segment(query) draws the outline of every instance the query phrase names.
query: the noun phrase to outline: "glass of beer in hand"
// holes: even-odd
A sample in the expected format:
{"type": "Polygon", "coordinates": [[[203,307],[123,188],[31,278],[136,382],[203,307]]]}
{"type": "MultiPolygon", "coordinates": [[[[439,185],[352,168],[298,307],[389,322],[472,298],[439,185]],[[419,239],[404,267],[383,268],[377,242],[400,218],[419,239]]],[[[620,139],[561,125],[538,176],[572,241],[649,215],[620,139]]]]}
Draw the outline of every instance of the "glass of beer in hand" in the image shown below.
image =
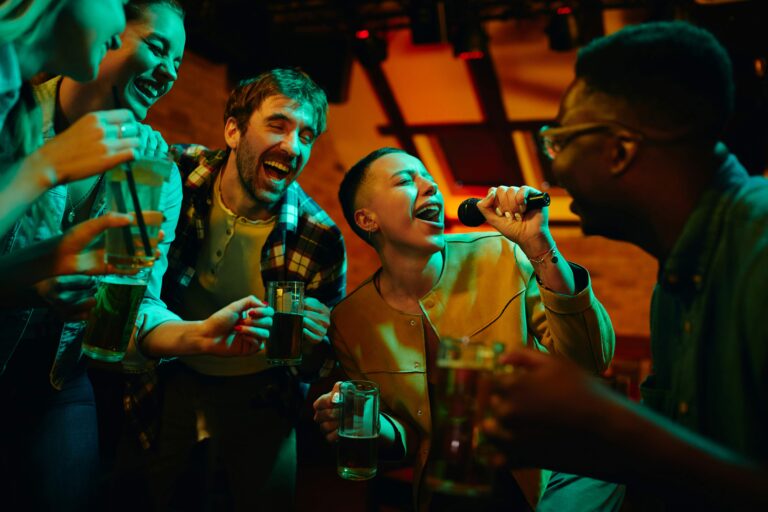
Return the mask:
{"type": "Polygon", "coordinates": [[[268,364],[282,366],[295,366],[300,364],[302,359],[301,346],[303,335],[304,289],[304,283],[299,281],[277,281],[267,283],[267,299],[269,306],[274,309],[273,321],[269,337],[266,344],[266,353],[268,364]]]}
{"type": "Polygon", "coordinates": [[[377,474],[379,423],[379,389],[376,383],[369,381],[353,381],[342,382],[340,388],[341,407],[340,412],[340,421],[338,430],[337,467],[337,473],[343,478],[349,480],[368,480],[377,474]]]}
{"type": "Polygon", "coordinates": [[[480,425],[488,409],[495,364],[501,347],[465,339],[441,339],[438,349],[435,392],[432,415],[434,429],[427,482],[431,490],[447,494],[480,497],[491,493],[492,471],[486,463],[491,447],[483,443],[480,434],[480,425]]]}
{"type": "Polygon", "coordinates": [[[82,349],[84,354],[93,359],[108,362],[117,362],[123,359],[130,339],[134,331],[138,310],[146,289],[149,276],[150,269],[143,269],[134,275],[107,275],[101,280],[95,296],[96,304],[90,311],[82,343],[82,349]]]}

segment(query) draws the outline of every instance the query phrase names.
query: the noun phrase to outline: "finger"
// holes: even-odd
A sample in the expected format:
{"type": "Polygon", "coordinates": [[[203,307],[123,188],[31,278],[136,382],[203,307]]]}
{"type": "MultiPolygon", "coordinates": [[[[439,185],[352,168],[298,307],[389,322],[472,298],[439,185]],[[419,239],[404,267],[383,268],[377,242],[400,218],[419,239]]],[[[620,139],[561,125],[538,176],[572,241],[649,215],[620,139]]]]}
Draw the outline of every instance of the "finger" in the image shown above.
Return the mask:
{"type": "Polygon", "coordinates": [[[252,319],[267,318],[272,318],[274,315],[274,309],[261,303],[261,305],[247,310],[243,315],[252,319]]]}
{"type": "Polygon", "coordinates": [[[249,337],[254,343],[261,343],[261,341],[269,337],[269,329],[244,325],[237,325],[233,328],[238,334],[249,337]]]}
{"type": "Polygon", "coordinates": [[[115,212],[111,212],[97,218],[88,220],[77,225],[70,229],[70,239],[73,245],[73,252],[78,252],[86,247],[99,235],[109,228],[122,227],[131,224],[132,216],[115,212]]]}
{"type": "Polygon", "coordinates": [[[327,324],[323,324],[308,316],[303,316],[303,327],[305,331],[309,331],[313,336],[318,336],[321,338],[326,335],[327,329],[327,324]]]}
{"type": "Polygon", "coordinates": [[[249,295],[231,303],[223,309],[225,309],[236,314],[241,319],[241,313],[249,309],[261,306],[263,303],[253,295],[249,295]]]}
{"type": "Polygon", "coordinates": [[[496,199],[496,187],[492,187],[488,189],[488,194],[477,203],[478,208],[487,210],[492,210],[494,207],[496,199]]]}
{"type": "Polygon", "coordinates": [[[94,115],[99,119],[110,124],[133,123],[135,124],[135,117],[132,111],[128,109],[120,108],[122,109],[115,109],[95,112],[94,115]]]}

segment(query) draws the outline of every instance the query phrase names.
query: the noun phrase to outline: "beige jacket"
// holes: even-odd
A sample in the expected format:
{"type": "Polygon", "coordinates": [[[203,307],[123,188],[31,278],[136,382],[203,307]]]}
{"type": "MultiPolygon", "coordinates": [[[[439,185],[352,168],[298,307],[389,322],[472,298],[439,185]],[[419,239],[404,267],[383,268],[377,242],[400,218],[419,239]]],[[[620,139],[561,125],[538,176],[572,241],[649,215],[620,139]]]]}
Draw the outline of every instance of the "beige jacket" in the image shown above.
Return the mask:
{"type": "MultiPolygon", "coordinates": [[[[574,266],[578,285],[580,276],[583,288],[576,296],[565,296],[538,286],[530,263],[520,248],[498,233],[446,234],[445,266],[436,286],[420,300],[422,311],[439,337],[469,338],[489,343],[502,342],[508,347],[531,346],[547,352],[562,354],[593,373],[607,368],[613,354],[615,339],[609,316],[592,293],[588,273],[580,267],[574,266]]],[[[371,276],[332,310],[330,334],[331,340],[343,369],[350,378],[376,381],[380,386],[382,410],[395,420],[408,458],[415,458],[414,498],[423,508],[422,473],[429,454],[432,425],[427,387],[425,339],[420,316],[403,313],[392,308],[381,297],[371,276]]]]}

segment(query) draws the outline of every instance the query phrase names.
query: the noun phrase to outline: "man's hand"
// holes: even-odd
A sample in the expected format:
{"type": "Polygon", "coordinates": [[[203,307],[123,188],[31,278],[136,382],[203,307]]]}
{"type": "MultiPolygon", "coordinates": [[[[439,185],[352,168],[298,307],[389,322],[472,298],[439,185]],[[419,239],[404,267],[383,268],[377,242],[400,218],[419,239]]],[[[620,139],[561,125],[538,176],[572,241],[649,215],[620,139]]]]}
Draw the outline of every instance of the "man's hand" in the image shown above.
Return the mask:
{"type": "Polygon", "coordinates": [[[72,321],[86,320],[90,311],[96,304],[95,295],[97,287],[97,280],[92,277],[81,275],[73,275],[52,278],[38,282],[34,286],[37,293],[63,320],[72,321]]]}
{"type": "Polygon", "coordinates": [[[317,398],[313,405],[315,413],[313,418],[325,435],[327,441],[335,443],[338,439],[338,433],[340,409],[340,388],[341,382],[337,381],[331,391],[317,398]]]}
{"type": "Polygon", "coordinates": [[[511,353],[502,359],[503,363],[512,365],[514,369],[510,374],[497,377],[490,407],[490,418],[484,421],[483,430],[488,437],[501,448],[506,463],[522,467],[526,466],[545,467],[566,470],[583,457],[589,460],[591,447],[598,443],[600,423],[615,404],[610,390],[568,360],[527,349],[523,349],[511,353]]]}
{"type": "Polygon", "coordinates": [[[305,297],[304,304],[303,334],[305,339],[314,344],[320,343],[326,335],[330,322],[330,309],[317,299],[310,297],[305,297]]]}
{"type": "Polygon", "coordinates": [[[201,322],[195,336],[199,353],[211,355],[230,357],[254,354],[263,349],[264,341],[268,338],[274,312],[272,308],[266,305],[254,296],[249,296],[232,303],[218,311],[205,320],[201,322]]]}

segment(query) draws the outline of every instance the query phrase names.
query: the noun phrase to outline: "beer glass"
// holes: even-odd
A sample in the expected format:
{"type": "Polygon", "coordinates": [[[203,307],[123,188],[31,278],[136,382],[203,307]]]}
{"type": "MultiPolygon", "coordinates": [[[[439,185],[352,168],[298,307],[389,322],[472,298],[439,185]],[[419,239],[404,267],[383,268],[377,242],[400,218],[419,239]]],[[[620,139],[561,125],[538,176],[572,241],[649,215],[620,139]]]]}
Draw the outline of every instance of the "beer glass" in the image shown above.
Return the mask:
{"type": "Polygon", "coordinates": [[[341,407],[340,412],[340,421],[338,430],[337,465],[337,473],[343,478],[349,480],[368,480],[377,474],[379,423],[379,389],[376,383],[369,381],[353,381],[342,382],[340,388],[341,407]]]}
{"type": "Polygon", "coordinates": [[[487,496],[491,491],[492,469],[483,463],[487,459],[489,447],[481,443],[480,425],[488,408],[495,361],[502,348],[501,344],[492,346],[464,339],[441,339],[438,349],[435,392],[432,415],[434,430],[427,480],[427,484],[432,490],[447,494],[470,496],[487,496]]]}
{"type": "Polygon", "coordinates": [[[148,267],[154,259],[154,248],[157,244],[157,239],[163,216],[159,209],[159,205],[163,183],[169,180],[173,166],[172,161],[161,159],[141,159],[121,165],[112,169],[106,173],[107,200],[109,210],[121,213],[133,213],[136,218],[131,226],[108,229],[106,233],[106,261],[121,269],[130,269],[148,267]]]}
{"type": "Polygon", "coordinates": [[[109,275],[104,277],[98,287],[95,298],[96,304],[89,314],[82,344],[82,350],[84,354],[93,359],[107,362],[117,362],[123,359],[130,339],[134,329],[139,306],[144,295],[151,269],[143,269],[134,275],[109,275]]]}
{"type": "Polygon", "coordinates": [[[267,299],[269,306],[274,309],[273,321],[269,337],[266,344],[266,356],[269,364],[279,366],[295,366],[300,364],[302,359],[301,344],[303,333],[304,291],[304,283],[299,281],[276,281],[267,283],[267,299]]]}

